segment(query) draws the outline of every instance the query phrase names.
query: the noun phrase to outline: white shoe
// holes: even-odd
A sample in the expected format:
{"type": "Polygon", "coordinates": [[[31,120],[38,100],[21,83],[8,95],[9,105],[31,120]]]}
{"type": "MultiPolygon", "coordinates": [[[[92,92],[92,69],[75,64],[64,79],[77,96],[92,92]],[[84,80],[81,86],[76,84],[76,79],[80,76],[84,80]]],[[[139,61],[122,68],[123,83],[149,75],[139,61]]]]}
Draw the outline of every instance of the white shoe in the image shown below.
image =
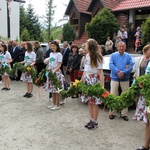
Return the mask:
{"type": "Polygon", "coordinates": [[[65,104],[65,101],[60,101],[60,105],[61,105],[65,104]]]}
{"type": "Polygon", "coordinates": [[[50,100],[48,101],[53,102],[53,99],[51,98],[48,99],[50,100]]]}
{"type": "Polygon", "coordinates": [[[4,84],[4,82],[2,81],[0,81],[0,84],[4,84]]]}
{"type": "Polygon", "coordinates": [[[59,108],[56,104],[55,106],[50,109],[52,110],[58,110],[59,108]]]}
{"type": "Polygon", "coordinates": [[[50,105],[46,107],[49,109],[50,109],[55,106],[53,103],[50,105]]]}

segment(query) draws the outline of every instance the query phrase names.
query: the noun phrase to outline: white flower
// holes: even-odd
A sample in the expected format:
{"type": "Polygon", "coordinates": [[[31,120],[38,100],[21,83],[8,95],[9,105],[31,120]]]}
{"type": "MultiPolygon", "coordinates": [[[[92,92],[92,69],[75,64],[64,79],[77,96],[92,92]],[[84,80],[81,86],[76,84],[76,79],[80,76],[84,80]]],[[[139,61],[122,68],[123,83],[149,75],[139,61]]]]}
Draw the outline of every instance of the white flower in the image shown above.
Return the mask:
{"type": "Polygon", "coordinates": [[[148,114],[150,114],[150,106],[148,106],[147,109],[148,114]]]}

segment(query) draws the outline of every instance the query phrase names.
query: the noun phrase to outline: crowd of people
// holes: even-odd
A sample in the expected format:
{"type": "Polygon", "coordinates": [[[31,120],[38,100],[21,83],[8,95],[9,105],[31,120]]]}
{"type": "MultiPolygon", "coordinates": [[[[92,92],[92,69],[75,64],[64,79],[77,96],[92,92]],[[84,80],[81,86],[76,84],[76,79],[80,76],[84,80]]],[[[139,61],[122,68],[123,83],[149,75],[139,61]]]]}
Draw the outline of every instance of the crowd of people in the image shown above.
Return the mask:
{"type": "MultiPolygon", "coordinates": [[[[129,87],[129,82],[130,74],[133,69],[134,62],[130,54],[125,52],[127,44],[127,33],[125,29],[121,31],[120,36],[116,36],[116,43],[113,47],[114,42],[112,42],[108,36],[105,46],[99,45],[96,40],[92,39],[88,39],[85,44],[84,42],[80,48],[72,42],[64,41],[62,50],[59,46],[59,40],[49,41],[48,44],[49,48],[44,55],[44,53],[40,44],[38,41],[34,42],[22,42],[19,46],[16,41],[8,41],[8,43],[1,41],[0,44],[0,68],[5,63],[12,69],[15,62],[19,62],[25,66],[30,65],[35,68],[37,73],[37,78],[43,68],[46,68],[55,75],[60,82],[63,89],[67,89],[77,78],[89,86],[91,86],[98,82],[99,82],[104,89],[103,57],[104,48],[107,52],[107,53],[111,53],[109,65],[111,72],[111,88],[110,93],[115,95],[119,95],[118,91],[118,87],[120,87],[123,94],[129,87]]],[[[98,127],[98,119],[99,109],[98,105],[103,104],[100,98],[93,96],[92,97],[84,94],[85,93],[80,93],[81,97],[81,101],[88,104],[89,115],[90,117],[89,122],[86,123],[84,128],[93,129],[98,127]]],[[[16,76],[9,76],[6,72],[1,75],[4,86],[1,90],[10,91],[10,80],[21,80],[27,84],[27,90],[23,97],[31,98],[33,95],[33,82],[30,74],[18,71],[16,76]]],[[[148,150],[149,148],[150,134],[148,117],[146,115],[146,111],[144,95],[141,95],[137,102],[137,106],[135,114],[134,119],[139,120],[143,120],[146,125],[145,140],[145,145],[137,150],[148,150]],[[140,112],[142,107],[142,113],[140,112]]],[[[52,98],[52,103],[47,107],[53,111],[55,110],[59,110],[61,104],[64,104],[64,101],[61,101],[61,97],[59,93],[47,75],[46,77],[46,82],[44,88],[49,91],[49,98],[52,98]]],[[[135,66],[135,70],[134,79],[146,73],[145,68],[150,65],[149,61],[150,59],[150,45],[146,45],[143,49],[143,56],[138,62],[135,66]]],[[[120,113],[121,118],[126,121],[128,121],[128,108],[124,108],[120,113]]],[[[109,110],[109,119],[115,119],[116,116],[114,110],[109,110]]],[[[137,31],[134,36],[141,39],[140,31],[137,31]]],[[[79,93],[75,93],[71,98],[78,98],[79,93]]],[[[141,83],[140,87],[143,88],[141,83]]]]}
{"type": "Polygon", "coordinates": [[[130,29],[129,27],[128,29],[126,25],[121,26],[116,34],[115,32],[113,36],[112,37],[112,41],[110,36],[108,36],[105,44],[104,46],[103,44],[103,55],[110,54],[116,51],[117,51],[117,46],[118,42],[122,41],[126,43],[127,47],[131,47],[134,48],[135,52],[138,53],[142,53],[142,47],[143,49],[142,40],[142,32],[141,27],[137,27],[136,30],[133,23],[130,27],[130,29]]]}

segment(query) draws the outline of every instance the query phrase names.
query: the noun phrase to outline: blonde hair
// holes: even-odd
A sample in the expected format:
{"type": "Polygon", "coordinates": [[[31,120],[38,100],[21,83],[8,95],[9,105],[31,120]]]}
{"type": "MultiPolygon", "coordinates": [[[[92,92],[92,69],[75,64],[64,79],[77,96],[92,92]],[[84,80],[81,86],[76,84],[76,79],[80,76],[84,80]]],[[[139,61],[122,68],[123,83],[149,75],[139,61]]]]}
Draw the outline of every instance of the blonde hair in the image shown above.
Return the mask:
{"type": "Polygon", "coordinates": [[[144,47],[142,51],[143,53],[147,52],[150,48],[150,44],[149,44],[145,46],[144,47]]]}

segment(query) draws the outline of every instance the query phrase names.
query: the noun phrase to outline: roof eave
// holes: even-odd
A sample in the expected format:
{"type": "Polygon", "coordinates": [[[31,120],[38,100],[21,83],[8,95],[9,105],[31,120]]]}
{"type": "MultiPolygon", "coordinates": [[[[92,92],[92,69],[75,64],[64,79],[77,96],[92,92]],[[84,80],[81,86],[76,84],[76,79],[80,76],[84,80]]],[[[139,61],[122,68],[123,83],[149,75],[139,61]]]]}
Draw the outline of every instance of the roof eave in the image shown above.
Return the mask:
{"type": "Polygon", "coordinates": [[[91,12],[92,10],[92,6],[94,2],[94,0],[92,0],[87,9],[87,11],[91,12]]]}
{"type": "Polygon", "coordinates": [[[66,9],[65,14],[65,15],[69,15],[70,11],[70,9],[69,9],[74,2],[74,4],[75,6],[77,10],[78,10],[76,5],[74,1],[75,0],[70,0],[70,1],[66,9]]]}
{"type": "Polygon", "coordinates": [[[143,7],[131,8],[122,9],[116,10],[110,10],[113,12],[125,11],[129,10],[127,11],[132,10],[141,9],[145,8],[149,8],[149,6],[145,7],[143,7]]]}

